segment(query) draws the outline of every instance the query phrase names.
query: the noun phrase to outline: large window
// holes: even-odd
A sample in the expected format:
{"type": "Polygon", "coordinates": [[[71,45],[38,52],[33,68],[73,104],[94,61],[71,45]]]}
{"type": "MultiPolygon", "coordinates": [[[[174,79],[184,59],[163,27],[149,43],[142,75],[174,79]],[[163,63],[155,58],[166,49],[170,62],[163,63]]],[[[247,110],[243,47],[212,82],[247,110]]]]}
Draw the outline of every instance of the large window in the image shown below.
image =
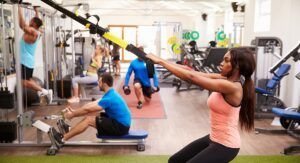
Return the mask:
{"type": "MultiPolygon", "coordinates": [[[[173,53],[171,49],[171,45],[168,44],[168,39],[173,36],[174,36],[174,25],[152,26],[144,26],[124,25],[109,25],[109,30],[116,36],[120,38],[121,38],[127,42],[136,46],[143,46],[146,53],[153,53],[157,55],[161,55],[162,58],[167,59],[172,59],[178,57],[173,54],[173,53]]],[[[121,59],[121,61],[125,62],[129,62],[135,59],[137,57],[133,54],[123,49],[120,49],[121,59]]]]}
{"type": "MultiPolygon", "coordinates": [[[[124,27],[123,30],[123,36],[124,40],[125,40],[129,43],[134,45],[137,46],[137,28],[136,26],[134,27],[124,27]]],[[[130,61],[135,59],[136,57],[136,55],[135,55],[130,52],[126,50],[125,49],[124,54],[123,60],[126,61],[130,61]]]]}
{"type": "MultiPolygon", "coordinates": [[[[137,44],[137,26],[129,26],[119,25],[121,26],[115,25],[111,25],[109,26],[110,32],[111,32],[116,36],[120,38],[121,38],[127,42],[127,43],[132,44],[136,46],[137,44]]],[[[125,62],[128,62],[136,58],[136,56],[130,52],[127,51],[123,49],[120,49],[121,58],[120,59],[125,62]]]]}
{"type": "Polygon", "coordinates": [[[255,3],[255,13],[254,30],[256,32],[263,32],[268,31],[270,30],[271,16],[271,0],[256,0],[255,3]]]}

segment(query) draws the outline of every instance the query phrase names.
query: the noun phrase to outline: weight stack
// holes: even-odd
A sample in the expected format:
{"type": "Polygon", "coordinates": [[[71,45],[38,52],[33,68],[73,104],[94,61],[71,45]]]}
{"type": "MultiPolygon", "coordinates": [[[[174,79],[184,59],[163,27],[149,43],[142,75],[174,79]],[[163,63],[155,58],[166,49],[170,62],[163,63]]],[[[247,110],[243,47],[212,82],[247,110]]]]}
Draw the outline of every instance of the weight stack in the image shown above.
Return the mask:
{"type": "Polygon", "coordinates": [[[17,135],[17,125],[15,121],[11,122],[0,122],[0,142],[3,143],[10,143],[14,141],[15,139],[16,141],[17,135]]]}
{"type": "Polygon", "coordinates": [[[9,91],[0,91],[0,108],[3,109],[10,109],[14,108],[14,93],[10,93],[9,91]]]}

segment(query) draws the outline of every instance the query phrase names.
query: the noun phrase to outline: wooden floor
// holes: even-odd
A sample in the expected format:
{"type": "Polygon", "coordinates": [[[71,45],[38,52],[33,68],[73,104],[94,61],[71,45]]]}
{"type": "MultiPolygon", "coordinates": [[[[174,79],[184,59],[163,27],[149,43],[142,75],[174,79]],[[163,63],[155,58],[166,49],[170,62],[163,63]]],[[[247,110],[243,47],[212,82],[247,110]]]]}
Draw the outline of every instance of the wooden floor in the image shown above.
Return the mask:
{"type": "MultiPolygon", "coordinates": [[[[206,104],[208,93],[209,92],[197,90],[176,93],[175,88],[162,88],[160,92],[166,114],[166,119],[133,119],[132,129],[143,129],[149,131],[149,136],[146,142],[146,151],[142,152],[137,152],[133,146],[89,146],[67,147],[63,147],[57,155],[101,155],[105,154],[114,155],[124,154],[145,155],[171,155],[183,147],[190,142],[196,139],[204,136],[208,134],[210,129],[209,116],[209,110],[206,104]]],[[[300,142],[293,138],[287,135],[274,135],[256,134],[252,132],[250,133],[242,133],[242,146],[239,155],[279,155],[283,148],[290,145],[294,145],[300,142]]],[[[46,153],[47,147],[0,147],[0,155],[43,155],[46,153]]],[[[66,106],[61,106],[34,107],[30,108],[36,112],[36,117],[40,117],[51,114],[57,114],[66,106]]],[[[91,128],[84,133],[70,140],[89,140],[96,141],[96,130],[91,128]]],[[[26,128],[24,138],[26,140],[35,140],[36,130],[32,128],[26,128]]],[[[256,120],[255,123],[256,127],[266,127],[270,126],[270,120],[256,120]]],[[[80,121],[80,117],[71,121],[71,126],[80,121]]],[[[45,120],[45,122],[50,124],[55,125],[55,120],[45,120]]],[[[48,139],[46,134],[44,134],[44,139],[48,139]]]]}

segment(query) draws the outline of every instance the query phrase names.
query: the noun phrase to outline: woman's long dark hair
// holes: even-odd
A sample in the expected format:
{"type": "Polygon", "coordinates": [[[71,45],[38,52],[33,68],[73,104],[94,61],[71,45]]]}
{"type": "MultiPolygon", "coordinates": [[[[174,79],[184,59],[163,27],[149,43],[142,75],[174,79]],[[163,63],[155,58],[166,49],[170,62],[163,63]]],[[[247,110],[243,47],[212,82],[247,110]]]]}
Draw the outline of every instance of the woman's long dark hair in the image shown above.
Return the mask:
{"type": "Polygon", "coordinates": [[[230,49],[231,61],[232,69],[238,68],[241,76],[243,76],[245,80],[243,86],[243,97],[241,103],[241,109],[239,115],[239,119],[241,128],[246,130],[249,131],[253,129],[254,127],[254,117],[255,99],[254,84],[252,79],[251,78],[252,75],[255,70],[256,65],[255,61],[254,54],[250,49],[244,47],[240,47],[238,48],[234,48],[230,49]]]}

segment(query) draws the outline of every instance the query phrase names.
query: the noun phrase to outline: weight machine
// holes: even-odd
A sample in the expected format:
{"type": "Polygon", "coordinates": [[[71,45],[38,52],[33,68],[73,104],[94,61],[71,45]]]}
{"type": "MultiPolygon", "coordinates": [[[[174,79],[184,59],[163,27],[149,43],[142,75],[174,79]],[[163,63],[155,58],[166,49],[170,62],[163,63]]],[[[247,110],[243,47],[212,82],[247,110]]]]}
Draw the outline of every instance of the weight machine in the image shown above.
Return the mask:
{"type": "MultiPolygon", "coordinates": [[[[288,134],[293,137],[299,140],[300,140],[300,130],[296,128],[300,125],[300,104],[297,108],[288,107],[284,108],[280,108],[276,107],[272,108],[272,111],[275,115],[280,117],[280,122],[281,126],[285,129],[279,129],[259,128],[255,128],[256,133],[267,133],[284,134],[288,134]]],[[[271,73],[275,73],[277,69],[281,67],[288,59],[293,58],[293,62],[298,62],[300,59],[300,42],[291,52],[280,60],[269,70],[271,73]]],[[[289,154],[294,152],[300,150],[300,146],[298,145],[296,146],[291,146],[284,149],[283,152],[285,154],[289,154]]],[[[299,80],[300,80],[300,71],[295,77],[299,80]]]]}

